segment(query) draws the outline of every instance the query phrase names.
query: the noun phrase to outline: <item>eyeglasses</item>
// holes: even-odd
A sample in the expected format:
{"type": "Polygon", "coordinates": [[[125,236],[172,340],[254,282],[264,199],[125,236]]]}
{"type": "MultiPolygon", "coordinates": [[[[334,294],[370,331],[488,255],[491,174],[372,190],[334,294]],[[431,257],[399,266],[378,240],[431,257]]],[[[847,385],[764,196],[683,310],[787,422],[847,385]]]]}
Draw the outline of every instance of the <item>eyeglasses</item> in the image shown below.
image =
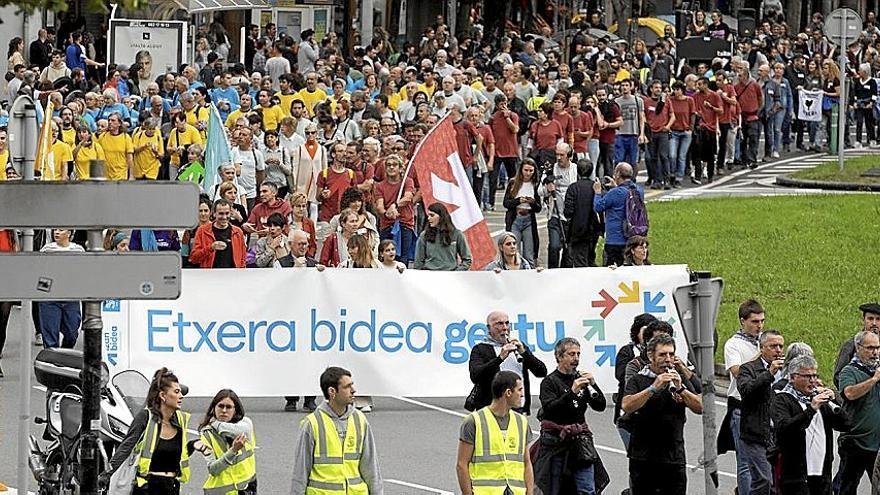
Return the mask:
{"type": "Polygon", "coordinates": [[[306,131],[305,134],[308,135],[316,135],[317,133],[317,131],[306,131]]]}
{"type": "Polygon", "coordinates": [[[876,351],[880,350],[880,345],[874,346],[869,346],[861,345],[860,343],[859,347],[861,347],[870,351],[876,351]]]}
{"type": "Polygon", "coordinates": [[[816,380],[820,377],[819,376],[818,374],[809,374],[795,373],[791,373],[794,375],[800,376],[808,379],[809,380],[816,380]]]}

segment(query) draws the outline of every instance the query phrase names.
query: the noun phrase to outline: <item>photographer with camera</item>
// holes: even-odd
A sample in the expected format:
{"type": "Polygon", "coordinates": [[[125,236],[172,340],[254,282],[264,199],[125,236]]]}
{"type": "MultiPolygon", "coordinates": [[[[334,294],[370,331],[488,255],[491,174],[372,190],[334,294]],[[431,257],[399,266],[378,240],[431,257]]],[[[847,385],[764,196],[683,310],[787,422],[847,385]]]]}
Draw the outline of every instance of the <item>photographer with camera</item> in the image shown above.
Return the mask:
{"type": "Polygon", "coordinates": [[[617,265],[621,267],[624,263],[624,252],[627,238],[625,234],[626,214],[626,204],[630,189],[634,187],[644,204],[644,190],[635,184],[633,167],[626,163],[620,163],[615,167],[613,177],[605,176],[604,187],[597,177],[593,185],[594,196],[593,201],[594,211],[598,213],[605,212],[605,242],[603,254],[603,266],[617,265]]]}
{"type": "Polygon", "coordinates": [[[631,438],[627,450],[632,493],[687,493],[686,457],[683,434],[687,408],[696,414],[702,414],[703,407],[700,388],[693,381],[685,380],[675,369],[675,340],[667,334],[657,334],[649,340],[646,347],[648,364],[626,382],[621,410],[630,415],[631,438]]]}
{"type": "Polygon", "coordinates": [[[564,203],[566,192],[569,186],[577,181],[577,169],[571,163],[572,149],[567,143],[558,143],[555,148],[556,163],[543,167],[541,183],[538,189],[538,194],[547,203],[548,225],[548,268],[571,267],[568,250],[566,234],[568,230],[568,221],[564,215],[564,203]]]}
{"type": "Polygon", "coordinates": [[[825,494],[831,491],[831,472],[834,440],[833,429],[842,430],[845,426],[845,417],[840,414],[840,407],[833,403],[834,391],[820,386],[815,358],[809,355],[800,355],[786,365],[790,372],[790,382],[775,395],[772,410],[778,451],[781,458],[779,484],[779,491],[782,495],[797,494],[825,494]]]}

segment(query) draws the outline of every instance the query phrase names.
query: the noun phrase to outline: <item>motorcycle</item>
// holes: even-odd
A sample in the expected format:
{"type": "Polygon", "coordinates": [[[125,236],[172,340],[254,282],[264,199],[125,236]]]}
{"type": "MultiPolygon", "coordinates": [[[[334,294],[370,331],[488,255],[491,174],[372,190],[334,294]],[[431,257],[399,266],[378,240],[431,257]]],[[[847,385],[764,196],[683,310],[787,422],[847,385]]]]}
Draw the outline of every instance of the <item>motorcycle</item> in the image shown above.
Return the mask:
{"type": "MultiPolygon", "coordinates": [[[[73,495],[79,493],[80,446],[82,442],[81,420],[83,395],[81,387],[82,352],[70,349],[44,349],[37,355],[34,366],[37,381],[46,388],[46,417],[35,417],[34,422],[45,426],[42,438],[49,443],[43,447],[34,435],[30,436],[29,466],[39,486],[38,495],[73,495]]],[[[125,437],[135,416],[144,406],[150,382],[139,372],[132,370],[122,371],[110,379],[108,366],[102,361],[100,421],[98,449],[100,454],[99,473],[105,469],[113,453],[125,437]]]]}

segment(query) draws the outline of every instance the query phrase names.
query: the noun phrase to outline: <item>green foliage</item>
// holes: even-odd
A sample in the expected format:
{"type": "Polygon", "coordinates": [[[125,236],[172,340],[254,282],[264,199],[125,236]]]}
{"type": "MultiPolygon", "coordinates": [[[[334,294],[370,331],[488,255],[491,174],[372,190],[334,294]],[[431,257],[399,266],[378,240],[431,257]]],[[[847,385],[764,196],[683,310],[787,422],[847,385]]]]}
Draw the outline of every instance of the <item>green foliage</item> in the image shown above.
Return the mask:
{"type": "Polygon", "coordinates": [[[740,303],[749,298],[756,298],[766,308],[766,327],[781,330],[787,343],[803,341],[812,345],[820,365],[820,372],[828,383],[840,344],[861,328],[860,304],[880,299],[877,282],[880,239],[880,198],[871,194],[810,196],[723,198],[648,203],[651,222],[651,263],[687,263],[693,270],[707,270],[726,281],[717,327],[720,341],[715,361],[723,363],[723,344],[739,327],[737,312],[740,303]]]}
{"type": "MultiPolygon", "coordinates": [[[[31,15],[40,10],[44,9],[55,12],[64,12],[68,10],[70,3],[63,0],[0,0],[0,6],[14,6],[18,7],[20,11],[31,15]]],[[[94,13],[110,13],[110,4],[102,0],[87,0],[86,5],[86,11],[94,13]]],[[[116,3],[122,8],[129,10],[135,10],[143,7],[147,5],[147,0],[117,0],[116,3]]]]}
{"type": "Polygon", "coordinates": [[[871,168],[880,168],[880,161],[879,163],[875,154],[850,158],[845,160],[844,165],[844,171],[840,172],[838,163],[836,160],[821,164],[813,168],[802,170],[792,174],[792,178],[801,179],[834,182],[860,183],[865,184],[880,184],[880,177],[862,177],[861,174],[871,168]]]}

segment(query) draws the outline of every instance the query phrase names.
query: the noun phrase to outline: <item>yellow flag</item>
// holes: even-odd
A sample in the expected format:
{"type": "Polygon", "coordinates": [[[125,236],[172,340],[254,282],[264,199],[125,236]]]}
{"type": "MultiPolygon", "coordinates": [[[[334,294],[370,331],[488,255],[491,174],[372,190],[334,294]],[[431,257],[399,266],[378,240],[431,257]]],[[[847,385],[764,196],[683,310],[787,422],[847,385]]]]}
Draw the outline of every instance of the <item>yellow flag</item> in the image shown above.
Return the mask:
{"type": "Polygon", "coordinates": [[[43,121],[39,137],[38,146],[35,161],[35,172],[41,172],[41,180],[59,180],[55,175],[55,170],[54,163],[49,158],[52,142],[52,138],[51,129],[54,106],[50,99],[44,113],[43,121]]]}

